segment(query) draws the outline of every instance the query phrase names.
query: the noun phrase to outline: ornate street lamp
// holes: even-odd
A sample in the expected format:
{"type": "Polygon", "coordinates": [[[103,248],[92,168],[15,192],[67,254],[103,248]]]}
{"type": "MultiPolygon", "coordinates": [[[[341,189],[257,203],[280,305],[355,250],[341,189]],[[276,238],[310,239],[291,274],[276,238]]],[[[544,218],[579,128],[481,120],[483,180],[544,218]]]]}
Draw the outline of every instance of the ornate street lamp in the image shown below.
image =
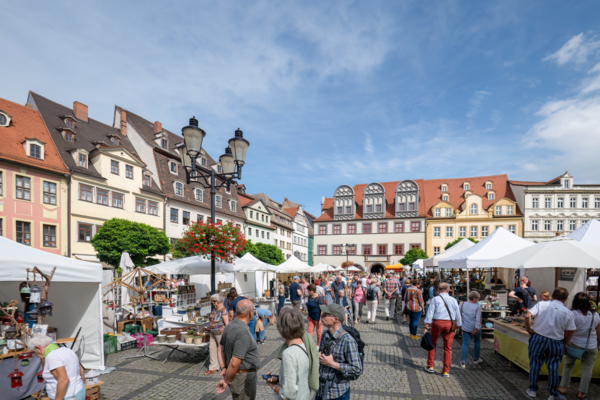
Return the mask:
{"type": "MultiPolygon", "coordinates": [[[[345,252],[347,257],[347,261],[348,263],[349,253],[350,255],[350,250],[355,249],[356,245],[354,244],[345,244],[344,247],[345,252]]],[[[355,252],[355,250],[353,254],[354,256],[355,252]]]]}
{"type": "MultiPolygon", "coordinates": [[[[235,132],[235,136],[229,140],[229,146],[225,149],[225,153],[219,157],[222,169],[222,173],[216,173],[214,169],[201,167],[197,162],[198,157],[200,157],[202,149],[202,143],[206,135],[205,131],[198,127],[198,120],[193,117],[189,120],[189,125],[182,128],[182,133],[186,142],[178,148],[186,174],[186,180],[188,185],[194,182],[199,184],[206,189],[210,188],[211,202],[211,222],[214,223],[216,219],[215,205],[216,191],[221,188],[226,187],[229,192],[232,179],[241,179],[242,166],[244,165],[249,143],[243,136],[243,132],[238,128],[235,132]],[[217,184],[217,178],[220,180],[217,184]]],[[[213,251],[211,254],[211,293],[216,293],[216,284],[215,280],[216,270],[215,256],[213,251]]]]}

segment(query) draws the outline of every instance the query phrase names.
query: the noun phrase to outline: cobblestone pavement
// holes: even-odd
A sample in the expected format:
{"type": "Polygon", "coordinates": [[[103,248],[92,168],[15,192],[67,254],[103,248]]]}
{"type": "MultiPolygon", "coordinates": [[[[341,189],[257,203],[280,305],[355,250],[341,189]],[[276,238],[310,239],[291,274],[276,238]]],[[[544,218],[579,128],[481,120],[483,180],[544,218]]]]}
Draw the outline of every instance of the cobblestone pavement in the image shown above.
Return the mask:
{"type": "MultiPolygon", "coordinates": [[[[364,373],[357,381],[352,382],[351,399],[431,399],[442,400],[465,399],[528,399],[524,391],[528,386],[528,374],[516,366],[508,366],[508,360],[493,351],[493,339],[489,337],[482,340],[482,357],[485,362],[477,366],[473,365],[472,349],[465,369],[459,368],[461,339],[456,337],[453,346],[452,368],[449,379],[441,377],[442,351],[436,353],[435,374],[426,373],[423,369],[426,362],[426,353],[420,346],[420,341],[409,339],[408,325],[387,321],[380,306],[376,325],[361,324],[357,326],[363,340],[367,342],[364,373]]],[[[100,376],[105,383],[101,390],[103,400],[129,399],[148,400],[231,399],[229,392],[217,395],[215,389],[218,378],[213,375],[205,378],[206,367],[202,366],[207,356],[207,351],[187,350],[174,352],[166,363],[162,364],[170,349],[164,349],[155,354],[159,361],[147,358],[125,359],[138,353],[136,349],[109,355],[105,364],[116,367],[116,371],[100,376]]],[[[279,361],[276,356],[283,341],[274,327],[270,325],[267,330],[265,345],[259,346],[262,364],[259,374],[278,373],[279,361]]],[[[259,378],[258,399],[273,399],[273,394],[269,387],[259,378]]],[[[589,399],[600,399],[600,388],[597,381],[590,385],[589,399]]],[[[541,379],[538,394],[539,399],[548,399],[547,380],[541,379]]],[[[573,382],[568,399],[576,399],[577,382],[573,382]]],[[[421,336],[423,323],[422,319],[419,330],[421,336]]],[[[440,338],[439,347],[443,344],[440,338]]]]}

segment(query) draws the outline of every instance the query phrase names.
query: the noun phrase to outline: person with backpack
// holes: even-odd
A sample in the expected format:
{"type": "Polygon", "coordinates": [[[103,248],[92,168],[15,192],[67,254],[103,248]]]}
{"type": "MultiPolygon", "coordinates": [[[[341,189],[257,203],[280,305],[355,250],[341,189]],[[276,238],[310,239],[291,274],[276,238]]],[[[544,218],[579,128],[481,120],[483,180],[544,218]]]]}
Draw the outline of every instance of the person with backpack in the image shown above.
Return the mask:
{"type": "Polygon", "coordinates": [[[346,400],[350,399],[350,381],[358,379],[362,373],[364,353],[360,348],[361,345],[364,350],[364,344],[360,339],[360,335],[355,329],[341,326],[345,316],[344,308],[336,304],[319,306],[322,312],[321,321],[327,330],[323,335],[319,349],[319,358],[320,366],[319,371],[320,385],[314,400],[346,400]]]}
{"type": "Polygon", "coordinates": [[[372,324],[375,324],[378,302],[378,298],[380,289],[377,285],[377,281],[375,277],[370,283],[366,290],[366,295],[367,315],[366,324],[370,319],[372,324]]]}
{"type": "Polygon", "coordinates": [[[537,302],[536,291],[533,287],[528,287],[528,277],[524,276],[520,278],[520,287],[516,288],[508,294],[508,298],[516,298],[517,302],[515,307],[512,311],[512,316],[521,312],[525,309],[529,310],[534,307],[534,302],[537,302]]]}
{"type": "Polygon", "coordinates": [[[328,304],[324,297],[317,293],[317,288],[314,284],[310,284],[307,289],[309,294],[307,300],[306,305],[308,312],[308,334],[312,337],[313,333],[316,327],[317,335],[317,339],[316,341],[317,345],[320,345],[322,334],[322,327],[320,319],[321,317],[321,311],[320,306],[328,304]]]}

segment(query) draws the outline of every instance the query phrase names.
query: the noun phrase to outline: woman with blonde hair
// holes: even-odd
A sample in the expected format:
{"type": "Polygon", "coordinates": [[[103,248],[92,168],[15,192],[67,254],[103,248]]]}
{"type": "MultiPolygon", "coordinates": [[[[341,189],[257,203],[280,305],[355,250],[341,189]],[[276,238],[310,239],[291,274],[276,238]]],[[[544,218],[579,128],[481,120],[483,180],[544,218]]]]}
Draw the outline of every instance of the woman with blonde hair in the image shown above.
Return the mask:
{"type": "Polygon", "coordinates": [[[220,344],[224,328],[229,322],[229,315],[226,308],[223,304],[224,299],[219,293],[211,295],[211,302],[214,307],[214,311],[209,315],[210,327],[210,340],[209,351],[210,363],[208,369],[204,375],[206,376],[219,371],[220,364],[219,363],[219,357],[221,357],[220,344]]]}

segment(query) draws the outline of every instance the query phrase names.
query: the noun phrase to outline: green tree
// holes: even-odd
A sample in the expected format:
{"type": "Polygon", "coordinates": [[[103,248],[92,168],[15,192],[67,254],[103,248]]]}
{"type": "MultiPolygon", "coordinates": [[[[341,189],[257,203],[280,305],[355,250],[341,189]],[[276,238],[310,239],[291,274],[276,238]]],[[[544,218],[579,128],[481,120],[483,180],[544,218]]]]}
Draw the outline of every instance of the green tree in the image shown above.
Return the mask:
{"type": "Polygon", "coordinates": [[[421,249],[415,248],[413,248],[406,252],[404,258],[402,258],[399,262],[404,265],[410,265],[417,261],[419,259],[425,259],[429,258],[429,257],[425,251],[421,249]]]}
{"type": "Polygon", "coordinates": [[[103,224],[91,240],[93,246],[100,261],[117,268],[120,273],[119,263],[123,252],[128,252],[133,262],[137,266],[144,266],[153,265],[161,261],[152,258],[155,256],[167,254],[171,249],[169,241],[164,232],[157,229],[146,224],[134,222],[126,219],[113,218],[103,224]]]}
{"type": "MultiPolygon", "coordinates": [[[[457,243],[464,239],[466,238],[460,238],[459,238],[454,241],[447,244],[444,249],[447,250],[453,246],[457,243]]],[[[474,243],[478,243],[478,241],[471,237],[468,237],[467,239],[473,242],[474,243]]]]}
{"type": "Polygon", "coordinates": [[[243,257],[246,253],[250,253],[250,254],[258,259],[259,251],[255,244],[250,240],[246,240],[246,242],[244,248],[239,252],[235,255],[239,258],[243,257]]]}
{"type": "Polygon", "coordinates": [[[256,243],[255,247],[258,249],[258,255],[255,255],[256,258],[268,264],[275,265],[279,265],[285,261],[282,251],[276,246],[262,243],[256,243]]]}

